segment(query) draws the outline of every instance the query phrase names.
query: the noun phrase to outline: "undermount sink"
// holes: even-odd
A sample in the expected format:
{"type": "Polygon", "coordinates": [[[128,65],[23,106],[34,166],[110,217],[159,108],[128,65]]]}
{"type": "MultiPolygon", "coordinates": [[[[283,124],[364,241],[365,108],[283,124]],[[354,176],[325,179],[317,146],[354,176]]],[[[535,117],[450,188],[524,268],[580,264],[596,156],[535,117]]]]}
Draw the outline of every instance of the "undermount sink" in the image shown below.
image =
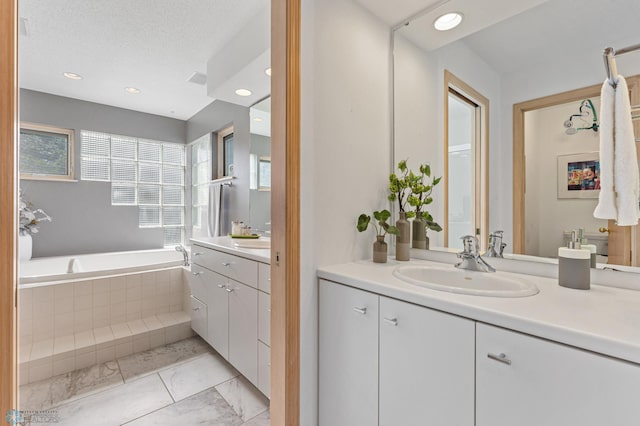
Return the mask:
{"type": "Polygon", "coordinates": [[[457,269],[452,266],[448,267],[407,265],[397,267],[393,272],[394,277],[414,285],[436,290],[469,295],[500,297],[523,297],[532,296],[540,292],[535,284],[519,277],[506,276],[499,272],[495,273],[480,272],[457,269]]]}
{"type": "Polygon", "coordinates": [[[241,240],[233,242],[235,246],[240,248],[263,249],[270,249],[270,239],[243,239],[241,240]]]}

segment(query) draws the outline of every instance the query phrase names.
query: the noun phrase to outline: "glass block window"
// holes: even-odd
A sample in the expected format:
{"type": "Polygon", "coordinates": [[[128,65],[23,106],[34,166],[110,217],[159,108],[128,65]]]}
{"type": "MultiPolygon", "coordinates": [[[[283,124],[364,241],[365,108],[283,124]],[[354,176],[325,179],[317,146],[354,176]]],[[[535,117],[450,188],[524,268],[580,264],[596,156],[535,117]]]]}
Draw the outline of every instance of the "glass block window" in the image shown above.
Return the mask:
{"type": "Polygon", "coordinates": [[[111,182],[111,205],[126,206],[139,206],[139,227],[144,228],[164,228],[165,246],[183,243],[184,237],[184,219],[185,213],[184,198],[184,190],[186,151],[183,145],[83,130],[81,134],[81,180],[111,182]]]}
{"type": "Polygon", "coordinates": [[[208,192],[209,182],[212,178],[212,143],[211,134],[207,134],[190,144],[191,154],[192,192],[192,226],[198,228],[202,227],[202,214],[206,212],[206,208],[208,201],[208,192]]]}

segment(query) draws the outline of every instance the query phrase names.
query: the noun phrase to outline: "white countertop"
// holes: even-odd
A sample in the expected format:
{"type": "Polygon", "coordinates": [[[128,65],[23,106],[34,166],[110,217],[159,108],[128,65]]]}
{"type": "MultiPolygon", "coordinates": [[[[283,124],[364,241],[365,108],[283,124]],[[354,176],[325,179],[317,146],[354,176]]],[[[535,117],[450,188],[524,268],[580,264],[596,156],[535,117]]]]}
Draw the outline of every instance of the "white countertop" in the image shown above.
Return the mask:
{"type": "Polygon", "coordinates": [[[591,290],[574,290],[558,286],[556,279],[503,272],[496,272],[506,276],[518,275],[536,284],[540,291],[537,295],[518,298],[506,298],[466,295],[428,289],[407,283],[393,276],[392,271],[399,265],[433,265],[442,266],[447,264],[421,260],[401,262],[390,259],[388,264],[376,264],[369,260],[318,268],[318,277],[382,295],[443,311],[467,318],[592,351],[640,364],[640,291],[591,284],[591,290]]]}
{"type": "Polygon", "coordinates": [[[201,237],[193,238],[190,240],[192,244],[195,244],[223,252],[263,263],[270,264],[270,249],[260,249],[244,248],[235,246],[235,240],[227,236],[222,236],[220,237],[201,237]]]}

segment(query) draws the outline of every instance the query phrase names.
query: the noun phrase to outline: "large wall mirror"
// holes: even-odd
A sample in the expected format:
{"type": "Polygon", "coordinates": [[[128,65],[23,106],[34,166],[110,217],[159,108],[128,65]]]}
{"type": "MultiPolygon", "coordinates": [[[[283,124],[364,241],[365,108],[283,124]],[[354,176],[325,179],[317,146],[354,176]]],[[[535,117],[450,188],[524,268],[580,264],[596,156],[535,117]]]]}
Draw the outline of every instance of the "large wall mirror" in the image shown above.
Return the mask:
{"type": "MultiPolygon", "coordinates": [[[[481,236],[482,251],[486,250],[486,235],[498,230],[504,231],[505,253],[523,254],[532,259],[555,257],[568,232],[579,227],[598,244],[600,264],[640,265],[640,256],[632,253],[624,258],[609,256],[609,252],[635,250],[640,240],[639,226],[617,231],[610,221],[594,219],[592,214],[598,200],[586,191],[567,191],[564,179],[569,167],[591,168],[597,159],[599,135],[593,127],[599,113],[599,88],[606,76],[602,53],[605,47],[622,48],[640,43],[636,20],[640,13],[640,1],[622,0],[613,5],[596,0],[529,0],[507,5],[498,1],[487,4],[481,14],[472,1],[450,0],[433,5],[427,1],[393,31],[393,161],[407,159],[411,168],[428,161],[435,176],[445,175],[444,184],[435,189],[431,212],[436,222],[443,223],[447,232],[429,233],[432,246],[456,248],[461,227],[456,227],[451,210],[457,206],[474,209],[477,218],[486,213],[487,221],[477,220],[474,232],[481,236]],[[474,151],[473,132],[463,130],[464,141],[450,141],[463,120],[454,121],[452,114],[472,116],[472,109],[452,106],[449,79],[451,75],[488,100],[490,111],[483,121],[476,113],[476,135],[486,135],[486,147],[474,151]],[[486,204],[472,202],[477,193],[457,190],[459,181],[471,176],[487,178],[486,204]],[[437,17],[452,10],[462,11],[464,17],[461,26],[446,32],[435,31],[433,24],[437,17]],[[484,166],[485,175],[477,175],[477,168],[484,166]],[[573,128],[569,132],[566,124],[568,119],[573,128]]],[[[617,57],[618,70],[630,83],[632,105],[640,103],[635,76],[640,75],[640,51],[617,57]]]]}
{"type": "Polygon", "coordinates": [[[271,131],[270,127],[271,119],[271,98],[267,97],[250,107],[250,130],[251,136],[250,159],[250,221],[252,228],[270,235],[271,223],[270,217],[271,195],[271,131]]]}

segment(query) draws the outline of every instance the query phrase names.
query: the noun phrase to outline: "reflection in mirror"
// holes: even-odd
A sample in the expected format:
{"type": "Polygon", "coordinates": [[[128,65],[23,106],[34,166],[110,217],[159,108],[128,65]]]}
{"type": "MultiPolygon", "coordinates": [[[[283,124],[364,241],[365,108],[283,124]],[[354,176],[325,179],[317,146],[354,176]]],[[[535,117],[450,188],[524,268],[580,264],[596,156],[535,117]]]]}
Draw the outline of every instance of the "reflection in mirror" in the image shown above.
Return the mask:
{"type": "MultiPolygon", "coordinates": [[[[493,106],[488,127],[491,137],[491,145],[488,155],[489,218],[486,233],[504,229],[505,252],[555,257],[566,232],[583,227],[588,238],[598,246],[601,262],[640,266],[640,256],[627,250],[640,242],[640,226],[618,229],[610,222],[593,219],[594,198],[587,197],[562,198],[558,187],[564,185],[564,173],[558,175],[558,165],[563,156],[585,154],[598,150],[598,134],[578,116],[572,119],[583,129],[567,135],[566,121],[574,114],[579,114],[582,101],[590,98],[599,117],[598,90],[606,76],[601,53],[605,47],[622,48],[640,43],[637,27],[640,3],[634,0],[622,0],[615,6],[596,0],[519,1],[513,10],[496,11],[480,25],[483,18],[476,16],[470,31],[464,22],[444,37],[433,30],[433,20],[452,5],[445,4],[414,19],[394,32],[393,42],[394,78],[394,160],[409,158],[409,164],[430,161],[437,175],[452,165],[446,162],[446,154],[451,155],[451,146],[444,152],[447,122],[445,73],[452,73],[486,97],[493,106]],[[584,92],[561,102],[530,107],[520,115],[514,113],[514,106],[580,89],[584,92]],[[515,161],[515,132],[521,125],[525,130],[522,160],[515,161]],[[627,251],[626,257],[606,257],[619,247],[627,251]],[[585,94],[586,88],[595,88],[595,93],[585,94]],[[600,227],[609,230],[609,234],[599,232],[600,227]]],[[[452,185],[457,177],[450,170],[448,181],[434,193],[434,218],[442,217],[446,212],[445,198],[452,195],[452,185]],[[442,193],[448,185],[448,194],[442,193]]],[[[617,58],[618,72],[628,79],[640,73],[640,51],[617,58]]],[[[450,225],[448,242],[441,234],[433,235],[432,246],[445,246],[461,236],[450,225]]],[[[465,1],[455,4],[469,19],[471,11],[465,12],[465,1]]],[[[631,89],[632,105],[640,104],[631,89]]],[[[563,170],[572,166],[562,163],[563,170]]]]}
{"type": "Polygon", "coordinates": [[[250,160],[250,218],[252,228],[270,235],[270,199],[271,177],[270,142],[270,124],[271,120],[270,115],[271,110],[270,97],[268,97],[250,107],[250,116],[251,120],[250,127],[251,137],[250,160]]]}

